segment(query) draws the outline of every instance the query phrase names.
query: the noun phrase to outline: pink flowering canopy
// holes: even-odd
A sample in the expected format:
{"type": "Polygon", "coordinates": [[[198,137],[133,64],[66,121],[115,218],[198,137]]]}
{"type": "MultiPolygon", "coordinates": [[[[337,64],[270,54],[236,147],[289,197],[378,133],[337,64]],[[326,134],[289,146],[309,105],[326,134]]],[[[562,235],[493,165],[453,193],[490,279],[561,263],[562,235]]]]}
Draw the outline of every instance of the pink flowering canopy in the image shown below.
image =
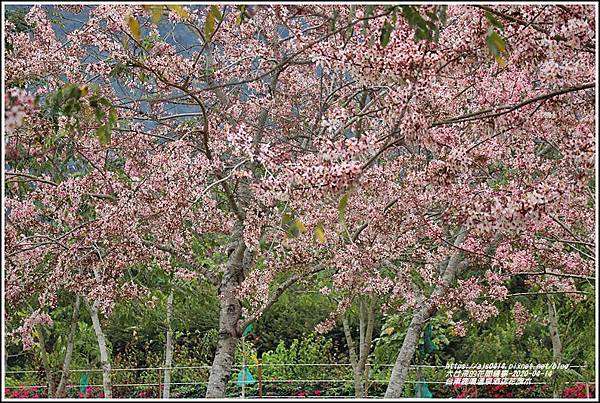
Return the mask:
{"type": "MultiPolygon", "coordinates": [[[[56,6],[82,23],[60,30],[50,22],[47,7],[32,6],[24,17],[28,28],[7,22],[5,125],[6,194],[5,215],[6,303],[15,307],[34,294],[38,307],[20,329],[26,347],[32,326],[47,322],[61,290],[84,295],[108,314],[116,299],[143,295],[145,290],[130,279],[128,269],[139,264],[157,264],[185,279],[200,275],[215,282],[221,269],[202,266],[194,252],[193,242],[207,236],[234,237],[239,231],[252,260],[235,294],[248,306],[245,315],[260,314],[282,274],[304,277],[320,268],[330,274],[330,287],[321,291],[341,294],[340,306],[318,329],[325,332],[358,294],[389,296],[388,307],[401,310],[413,308],[421,291],[428,294],[439,280],[440,265],[458,251],[465,257],[460,277],[444,295],[428,300],[434,306],[446,307],[449,315],[465,310],[478,322],[498,313],[493,303],[507,298],[506,281],[522,275],[533,290],[577,295],[577,282],[594,275],[595,17],[594,6],[420,6],[419,13],[435,15],[432,31],[423,31],[408,17],[412,6],[281,5],[267,6],[152,6],[107,4],[96,6],[56,6]]],[[[528,319],[523,306],[514,307],[518,324],[528,319]]]]}

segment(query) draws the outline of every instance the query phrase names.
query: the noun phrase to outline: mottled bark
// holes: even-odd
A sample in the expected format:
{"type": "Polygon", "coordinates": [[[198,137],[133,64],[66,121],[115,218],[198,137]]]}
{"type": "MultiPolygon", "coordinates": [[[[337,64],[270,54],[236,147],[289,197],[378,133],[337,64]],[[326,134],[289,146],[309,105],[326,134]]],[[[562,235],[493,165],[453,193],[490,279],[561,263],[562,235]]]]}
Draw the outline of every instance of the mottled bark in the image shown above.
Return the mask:
{"type": "Polygon", "coordinates": [[[102,370],[102,378],[104,394],[105,398],[112,398],[111,366],[108,351],[106,344],[106,339],[101,326],[96,303],[91,305],[88,303],[88,307],[91,317],[98,344],[100,356],[100,362],[102,370]]]}
{"type": "Polygon", "coordinates": [[[43,367],[46,374],[48,385],[48,397],[54,397],[56,389],[54,380],[52,370],[49,363],[48,357],[48,353],[46,347],[45,338],[42,327],[38,325],[37,327],[38,333],[38,338],[41,356],[42,362],[43,367]]]}
{"type": "MultiPolygon", "coordinates": [[[[446,268],[443,272],[439,281],[429,298],[425,300],[422,294],[418,294],[417,300],[417,304],[415,309],[399,354],[393,368],[390,380],[385,394],[385,398],[401,398],[407,374],[418,344],[419,338],[425,324],[435,312],[437,308],[435,304],[430,302],[438,300],[444,296],[449,286],[454,280],[462,268],[462,254],[459,250],[451,257],[446,268]]],[[[468,231],[464,227],[460,229],[453,245],[457,247],[465,240],[468,231]]]]}
{"type": "Polygon", "coordinates": [[[419,307],[415,310],[399,353],[391,374],[390,380],[385,394],[385,398],[398,398],[402,397],[403,389],[410,365],[414,356],[415,351],[417,347],[420,335],[426,322],[430,317],[431,313],[421,298],[419,307]]]}
{"type": "Polygon", "coordinates": [[[174,299],[173,291],[171,290],[167,299],[166,314],[167,329],[166,336],[165,354],[164,375],[164,382],[163,393],[162,397],[166,399],[170,398],[171,371],[173,354],[172,326],[173,304],[173,297],[174,299]]]}
{"type": "Polygon", "coordinates": [[[80,297],[76,295],[76,298],[71,319],[67,342],[65,354],[63,361],[63,365],[61,377],[56,392],[56,397],[66,397],[66,386],[68,381],[70,365],[72,360],[75,340],[75,335],[77,330],[80,308],[80,297]]]}
{"type": "MultiPolygon", "coordinates": [[[[210,372],[206,394],[206,398],[225,398],[225,390],[231,374],[236,346],[244,329],[240,329],[241,319],[241,302],[235,295],[235,290],[245,278],[245,274],[252,263],[253,253],[245,246],[242,235],[245,213],[245,208],[253,197],[246,180],[242,180],[237,185],[237,192],[233,191],[228,185],[227,181],[223,181],[222,186],[228,199],[231,208],[238,218],[233,231],[228,249],[228,259],[219,288],[220,309],[219,318],[219,337],[216,352],[210,372]]],[[[264,110],[259,116],[257,130],[253,138],[253,147],[259,146],[268,118],[268,111],[264,110]]],[[[216,88],[212,91],[223,105],[229,104],[228,95],[220,88],[216,88]]],[[[213,49],[209,46],[206,53],[206,63],[209,67],[213,65],[213,49]]],[[[272,75],[271,96],[275,97],[275,88],[279,71],[275,70],[272,75]]],[[[255,163],[251,161],[244,164],[251,172],[255,167],[255,163]]],[[[207,82],[211,87],[214,83],[213,76],[207,75],[207,82]]],[[[228,122],[234,125],[238,124],[231,117],[227,117],[228,122]]]]}
{"type": "Polygon", "coordinates": [[[225,390],[231,374],[231,370],[234,363],[235,348],[240,338],[237,324],[241,317],[241,303],[235,294],[235,289],[244,279],[244,257],[246,248],[241,235],[241,227],[234,230],[229,249],[229,256],[219,289],[220,310],[219,319],[219,337],[216,352],[210,372],[206,394],[206,398],[225,398],[225,390]]]}

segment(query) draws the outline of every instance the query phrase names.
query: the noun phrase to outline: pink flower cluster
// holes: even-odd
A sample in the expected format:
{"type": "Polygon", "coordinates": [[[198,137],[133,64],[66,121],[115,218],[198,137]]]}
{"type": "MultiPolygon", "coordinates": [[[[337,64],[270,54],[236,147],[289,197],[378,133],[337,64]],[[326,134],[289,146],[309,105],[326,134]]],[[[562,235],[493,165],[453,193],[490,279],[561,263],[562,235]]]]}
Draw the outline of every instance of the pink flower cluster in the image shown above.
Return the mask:
{"type": "Polygon", "coordinates": [[[23,343],[23,349],[28,350],[32,347],[34,343],[33,336],[33,332],[37,326],[45,325],[52,326],[53,322],[52,318],[45,312],[38,309],[31,314],[15,332],[21,336],[23,343]]]}
{"type": "Polygon", "coordinates": [[[519,337],[523,334],[524,328],[527,323],[531,319],[531,315],[526,309],[520,302],[516,302],[513,308],[513,317],[517,326],[516,329],[516,333],[519,337]]]}
{"type": "Polygon", "coordinates": [[[33,109],[33,98],[26,90],[18,88],[11,88],[6,91],[5,96],[5,110],[4,114],[5,118],[5,128],[8,134],[10,134],[23,124],[24,117],[33,109]]]}

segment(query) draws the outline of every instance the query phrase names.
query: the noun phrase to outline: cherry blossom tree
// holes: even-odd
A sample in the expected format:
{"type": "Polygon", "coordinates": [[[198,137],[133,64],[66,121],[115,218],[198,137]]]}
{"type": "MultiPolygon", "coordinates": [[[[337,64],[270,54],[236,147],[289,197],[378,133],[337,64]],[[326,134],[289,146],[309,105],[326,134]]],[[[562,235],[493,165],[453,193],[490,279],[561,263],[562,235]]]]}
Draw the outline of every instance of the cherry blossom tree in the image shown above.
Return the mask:
{"type": "Polygon", "coordinates": [[[19,329],[27,349],[32,325],[49,324],[60,291],[80,295],[90,307],[102,357],[106,395],[110,396],[110,365],[103,343],[100,315],[108,316],[116,299],[140,296],[146,291],[130,280],[130,270],[156,263],[181,277],[201,276],[218,288],[220,300],[219,340],[208,383],[207,397],[223,397],[233,364],[235,347],[247,325],[261,316],[289,286],[321,272],[331,276],[331,290],[343,295],[335,312],[318,327],[321,332],[330,329],[358,295],[388,296],[387,308],[411,312],[412,319],[385,397],[399,397],[423,326],[439,309],[452,316],[465,309],[479,323],[497,312],[492,302],[507,299],[506,280],[525,275],[536,292],[578,294],[577,283],[594,275],[594,111],[595,15],[593,6],[347,6],[343,5],[209,6],[104,5],[60,7],[82,21],[64,33],[51,24],[45,6],[32,6],[25,18],[26,28],[7,22],[5,124],[6,163],[6,303],[15,307],[35,294],[39,306],[19,329]],[[202,264],[194,252],[194,242],[212,234],[223,238],[222,261],[217,271],[202,264]]]}
{"type": "MultiPolygon", "coordinates": [[[[595,146],[594,137],[594,14],[592,8],[507,7],[502,8],[450,7],[437,42],[415,42],[409,21],[400,20],[384,48],[373,47],[364,31],[339,48],[328,43],[319,48],[329,69],[344,68],[365,86],[384,86],[379,99],[370,96],[366,102],[373,107],[358,115],[383,114],[368,123],[385,125],[378,129],[381,147],[367,162],[343,204],[346,214],[341,226],[348,228],[345,247],[331,247],[336,252],[332,262],[338,270],[334,277],[334,290],[347,289],[350,296],[368,293],[389,293],[400,302],[399,310],[412,310],[412,319],[385,397],[399,397],[423,326],[440,308],[452,317],[464,309],[479,323],[498,313],[492,302],[507,299],[506,281],[522,275],[537,293],[567,293],[574,298],[581,296],[576,283],[594,278],[594,200],[593,191],[595,146]],[[500,37],[495,30],[501,30],[504,38],[492,49],[484,43],[500,37]],[[491,59],[489,50],[499,52],[491,59]]],[[[337,111],[334,129],[351,125],[360,132],[356,114],[346,108],[337,111]]]]}

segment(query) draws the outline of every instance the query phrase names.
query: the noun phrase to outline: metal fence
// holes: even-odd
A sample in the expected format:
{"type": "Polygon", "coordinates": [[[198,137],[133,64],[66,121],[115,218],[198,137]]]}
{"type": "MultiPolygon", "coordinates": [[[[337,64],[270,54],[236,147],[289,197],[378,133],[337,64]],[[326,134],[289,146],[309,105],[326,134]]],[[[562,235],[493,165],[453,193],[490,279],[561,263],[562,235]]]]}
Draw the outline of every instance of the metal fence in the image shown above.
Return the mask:
{"type": "MultiPolygon", "coordinates": [[[[353,398],[354,380],[352,376],[352,366],[348,363],[263,363],[259,361],[256,365],[251,363],[233,365],[232,374],[228,387],[227,397],[254,398],[299,397],[322,398],[353,398]],[[329,377],[316,378],[299,377],[291,378],[265,377],[265,369],[269,372],[278,367],[293,368],[296,374],[299,368],[329,368],[329,377]],[[252,370],[255,374],[252,381],[242,378],[240,383],[237,373],[246,374],[246,370],[252,370]],[[307,394],[302,385],[311,386],[312,394],[307,394]],[[297,393],[285,394],[288,390],[297,390],[297,393]],[[332,394],[324,391],[337,392],[332,394]]],[[[130,389],[120,397],[148,397],[162,398],[164,384],[163,377],[166,367],[143,367],[139,368],[112,368],[113,390],[130,389]],[[119,373],[138,373],[133,377],[139,380],[141,372],[145,381],[119,382],[119,373]]],[[[210,365],[196,365],[194,366],[174,366],[170,368],[172,378],[176,380],[169,383],[173,397],[188,397],[193,398],[203,397],[210,365]],[[185,370],[194,371],[192,377],[197,376],[198,379],[177,381],[177,373],[185,370]],[[186,392],[181,396],[181,391],[184,387],[186,392]]],[[[4,376],[11,376],[13,383],[19,378],[38,379],[34,384],[5,385],[5,397],[10,397],[11,391],[23,389],[38,389],[42,392],[47,389],[45,370],[6,370],[4,376]]],[[[374,372],[371,364],[367,363],[364,380],[368,398],[383,398],[381,391],[390,379],[380,370],[394,366],[390,364],[377,365],[378,372],[374,372]],[[376,375],[370,378],[370,374],[376,375]]],[[[429,370],[427,384],[437,386],[448,385],[445,376],[431,375],[435,372],[446,374],[448,369],[445,365],[410,365],[410,371],[418,371],[429,370]]],[[[95,388],[101,390],[102,382],[81,383],[81,376],[79,382],[70,382],[68,389],[75,398],[80,395],[76,392],[95,388]]],[[[571,384],[584,384],[587,397],[594,397],[595,382],[567,381],[558,381],[564,388],[571,384]]],[[[100,379],[102,370],[97,368],[70,369],[70,375],[83,374],[91,374],[93,378],[100,379]]],[[[527,384],[514,386],[530,387],[537,385],[551,385],[547,382],[531,382],[527,384]]],[[[422,383],[422,380],[408,378],[404,383],[413,384],[422,383]]],[[[571,366],[568,368],[580,368],[583,366],[571,366]]],[[[487,385],[472,385],[478,387],[487,385]]],[[[60,373],[60,369],[53,372],[60,373]]]]}

